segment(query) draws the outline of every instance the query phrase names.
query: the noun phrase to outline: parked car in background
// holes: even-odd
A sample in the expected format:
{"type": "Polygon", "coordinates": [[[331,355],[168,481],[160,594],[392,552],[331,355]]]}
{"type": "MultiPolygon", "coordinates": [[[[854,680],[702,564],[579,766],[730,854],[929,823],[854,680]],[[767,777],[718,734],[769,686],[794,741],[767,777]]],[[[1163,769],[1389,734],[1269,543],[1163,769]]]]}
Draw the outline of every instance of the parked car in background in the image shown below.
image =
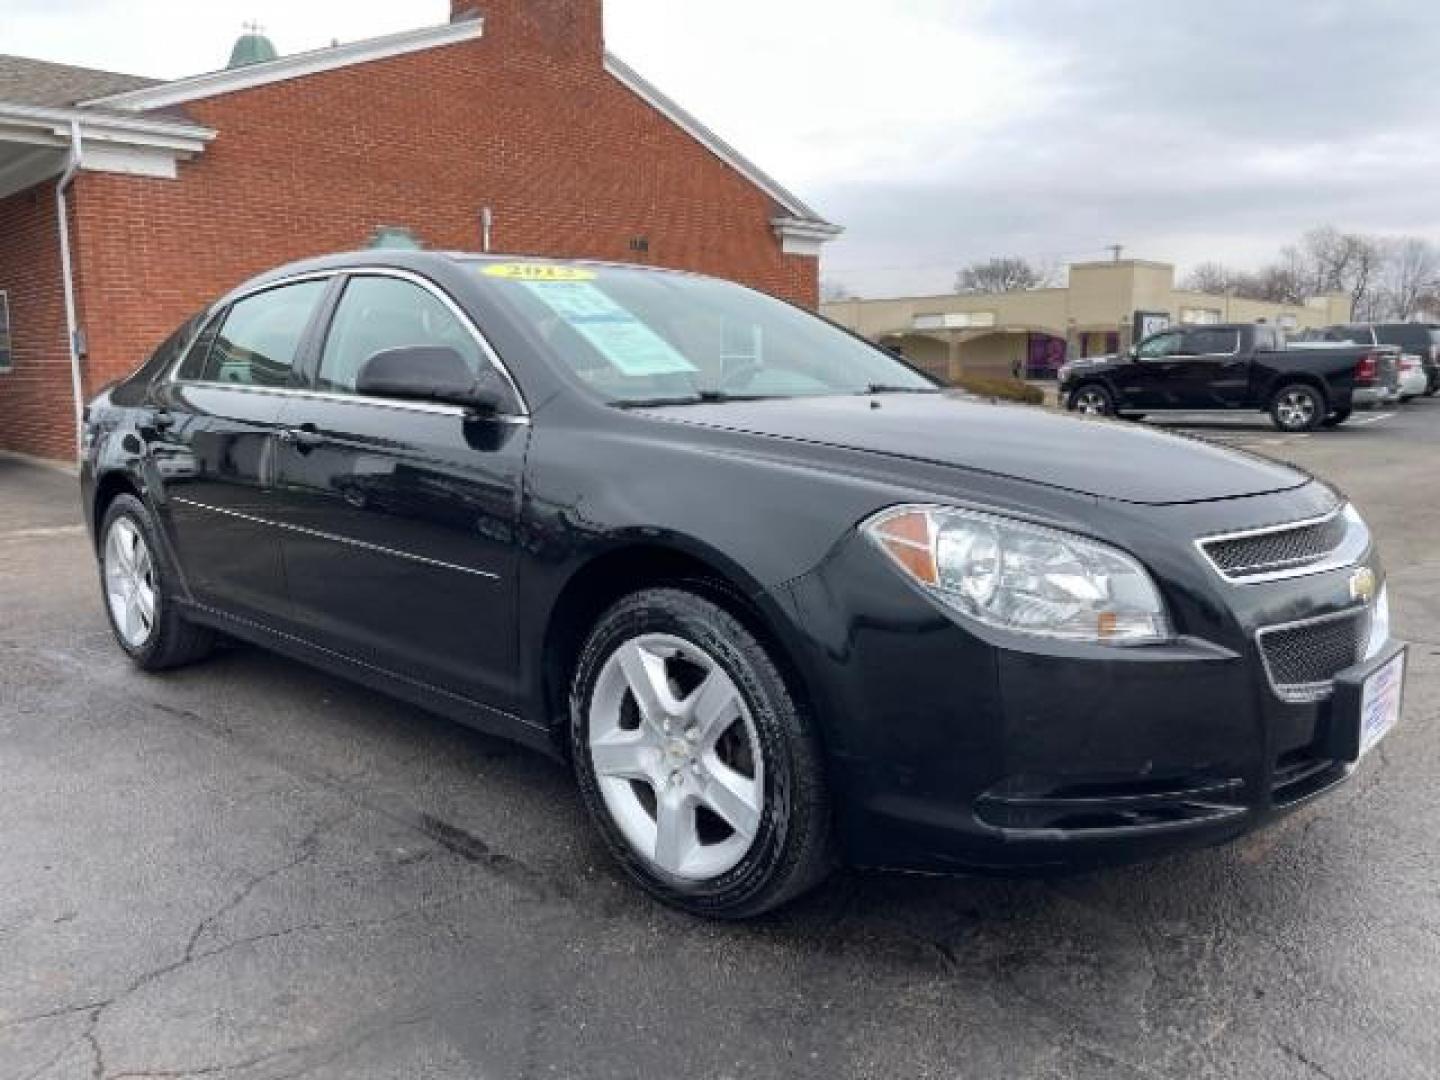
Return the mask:
{"type": "Polygon", "coordinates": [[[1429,391],[1430,381],[1420,356],[1406,352],[1399,357],[1399,398],[1403,402],[1425,394],[1429,391]]]}
{"type": "Polygon", "coordinates": [[[1426,375],[1427,383],[1424,394],[1433,395],[1440,390],[1440,325],[1415,322],[1395,323],[1360,323],[1338,324],[1324,328],[1320,333],[1327,340],[1365,345],[1391,345],[1419,357],[1426,375]]]}
{"type": "Polygon", "coordinates": [[[266,646],[552,754],[572,767],[600,837],[632,878],[662,900],[697,914],[736,919],[775,907],[816,883],[837,863],[927,871],[1051,871],[1132,860],[1235,838],[1338,786],[1399,717],[1406,649],[1391,638],[1383,565],[1362,515],[1335,489],[1283,464],[1135,426],[1097,423],[949,392],[885,352],[794,306],[724,281],[636,266],[374,251],[295,264],[242,285],[87,408],[81,488],[117,644],[145,671],[201,660],[218,632],[266,646]]]}
{"type": "Polygon", "coordinates": [[[1123,354],[1065,363],[1059,371],[1059,396],[1071,411],[1134,418],[1161,411],[1267,411],[1278,429],[1292,432],[1342,424],[1355,408],[1381,403],[1398,395],[1398,349],[1331,342],[1291,344],[1280,327],[1249,323],[1176,327],[1151,335],[1123,354]]]}

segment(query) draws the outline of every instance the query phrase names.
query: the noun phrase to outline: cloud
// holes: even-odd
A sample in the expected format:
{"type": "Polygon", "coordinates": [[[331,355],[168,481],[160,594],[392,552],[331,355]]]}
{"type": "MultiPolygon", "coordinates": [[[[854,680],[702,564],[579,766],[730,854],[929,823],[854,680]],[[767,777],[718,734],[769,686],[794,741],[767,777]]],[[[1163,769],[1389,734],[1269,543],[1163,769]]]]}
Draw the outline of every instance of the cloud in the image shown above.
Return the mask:
{"type": "MultiPolygon", "coordinates": [[[[1106,244],[1122,242],[1133,255],[1187,263],[1211,259],[1252,267],[1312,225],[1440,237],[1440,112],[1434,87],[1440,48],[1440,10],[1433,0],[1103,0],[728,0],[722,5],[649,0],[605,0],[610,47],[772,174],[849,231],[827,250],[825,273],[869,295],[944,290],[964,262],[1010,252],[1052,261],[1100,257],[1106,244]]],[[[186,75],[222,64],[242,23],[257,17],[286,52],[445,20],[447,0],[209,0],[75,0],[2,0],[6,52],[162,76],[186,75]]]]}

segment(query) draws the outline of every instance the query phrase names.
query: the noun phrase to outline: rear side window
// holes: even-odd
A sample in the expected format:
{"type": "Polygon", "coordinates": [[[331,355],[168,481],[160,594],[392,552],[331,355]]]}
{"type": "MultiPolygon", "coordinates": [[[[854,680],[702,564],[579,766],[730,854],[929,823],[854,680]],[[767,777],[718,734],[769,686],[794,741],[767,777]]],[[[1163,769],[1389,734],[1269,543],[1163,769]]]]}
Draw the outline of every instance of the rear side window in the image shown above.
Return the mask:
{"type": "Polygon", "coordinates": [[[1334,342],[1347,342],[1353,344],[1371,345],[1375,343],[1373,331],[1369,327],[1361,326],[1332,326],[1325,329],[1323,333],[1323,340],[1334,342]]]}
{"type": "Polygon", "coordinates": [[[349,281],[333,318],[320,364],[318,390],[342,393],[353,393],[360,368],[377,353],[412,346],[442,346],[457,350],[478,377],[484,361],[477,340],[450,308],[429,290],[409,281],[383,276],[356,276],[349,281]]]}
{"type": "Polygon", "coordinates": [[[181,377],[198,378],[202,381],[252,386],[287,387],[306,329],[328,285],[328,280],[314,280],[273,288],[238,301],[206,330],[185,362],[181,377]]]}
{"type": "Polygon", "coordinates": [[[1192,355],[1232,354],[1238,350],[1238,330],[1199,330],[1189,332],[1186,336],[1186,352],[1192,355]]]}

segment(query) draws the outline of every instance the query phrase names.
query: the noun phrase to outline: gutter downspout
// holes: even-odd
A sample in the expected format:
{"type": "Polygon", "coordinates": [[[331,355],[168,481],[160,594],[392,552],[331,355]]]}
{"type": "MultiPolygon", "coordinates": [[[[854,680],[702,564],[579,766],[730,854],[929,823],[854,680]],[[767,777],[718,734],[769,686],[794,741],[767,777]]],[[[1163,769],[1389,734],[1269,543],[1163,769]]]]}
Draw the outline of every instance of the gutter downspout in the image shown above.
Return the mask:
{"type": "Polygon", "coordinates": [[[83,433],[84,393],[79,344],[72,258],[68,224],[68,204],[66,192],[83,164],[83,150],[80,124],[79,120],[70,120],[70,151],[67,166],[56,185],[58,227],[62,268],[62,286],[65,308],[75,424],[75,444],[77,460],[81,457],[83,433]]]}

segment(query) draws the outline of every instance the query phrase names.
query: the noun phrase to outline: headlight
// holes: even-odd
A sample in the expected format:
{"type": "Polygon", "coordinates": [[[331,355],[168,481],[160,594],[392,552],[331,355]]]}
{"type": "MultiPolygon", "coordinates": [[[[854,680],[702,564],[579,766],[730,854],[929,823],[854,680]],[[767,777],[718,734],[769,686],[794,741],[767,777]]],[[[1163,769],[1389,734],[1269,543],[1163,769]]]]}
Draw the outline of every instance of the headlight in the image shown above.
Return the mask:
{"type": "Polygon", "coordinates": [[[939,602],[986,625],[1058,639],[1119,645],[1147,644],[1168,640],[1172,634],[1159,593],[1146,570],[1129,555],[1103,544],[1067,533],[989,514],[938,506],[902,506],[880,513],[861,526],[866,535],[912,579],[939,602]]]}
{"type": "Polygon", "coordinates": [[[1057,381],[1063,383],[1069,378],[1074,369],[1072,364],[1066,363],[1060,366],[1057,371],[1057,381]]]}

